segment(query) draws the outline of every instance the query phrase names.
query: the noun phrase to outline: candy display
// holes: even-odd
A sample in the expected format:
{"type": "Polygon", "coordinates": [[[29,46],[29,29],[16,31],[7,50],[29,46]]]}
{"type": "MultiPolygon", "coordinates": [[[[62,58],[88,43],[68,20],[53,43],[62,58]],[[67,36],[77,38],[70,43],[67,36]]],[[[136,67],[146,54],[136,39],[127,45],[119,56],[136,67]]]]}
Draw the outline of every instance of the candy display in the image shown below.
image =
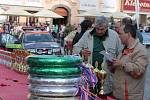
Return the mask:
{"type": "Polygon", "coordinates": [[[26,60],[29,66],[28,71],[29,75],[28,79],[29,83],[29,94],[30,92],[29,100],[39,99],[40,100],[79,100],[78,96],[77,98],[79,91],[79,85],[81,85],[81,78],[82,72],[80,66],[81,63],[82,65],[82,59],[78,56],[70,55],[62,56],[64,55],[59,56],[55,55],[31,55],[33,56],[28,56],[26,60]]]}
{"type": "Polygon", "coordinates": [[[31,54],[24,50],[15,49],[17,50],[13,50],[13,52],[2,50],[0,50],[0,60],[1,58],[0,64],[2,64],[13,70],[15,70],[15,71],[23,74],[27,74],[27,72],[28,66],[25,60],[26,57],[30,55],[31,54]]]}

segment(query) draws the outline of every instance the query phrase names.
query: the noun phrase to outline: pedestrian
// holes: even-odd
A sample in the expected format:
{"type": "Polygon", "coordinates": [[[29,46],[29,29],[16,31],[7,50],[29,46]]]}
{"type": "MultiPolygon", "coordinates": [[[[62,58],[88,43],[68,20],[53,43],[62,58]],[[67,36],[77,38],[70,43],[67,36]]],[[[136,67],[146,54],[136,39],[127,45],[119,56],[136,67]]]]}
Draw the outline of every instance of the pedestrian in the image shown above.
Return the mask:
{"type": "Polygon", "coordinates": [[[68,54],[66,55],[71,54],[72,54],[73,44],[72,43],[73,39],[77,33],[79,33],[81,30],[81,28],[79,24],[78,27],[74,28],[76,29],[72,31],[64,38],[64,50],[65,54],[68,54]]]}
{"type": "Polygon", "coordinates": [[[73,45],[77,43],[86,31],[90,29],[92,26],[92,21],[87,19],[85,20],[83,20],[80,25],[81,29],[81,31],[76,33],[73,39],[72,43],[73,45]]]}
{"type": "MultiPolygon", "coordinates": [[[[85,32],[79,41],[74,45],[73,52],[75,54],[80,54],[85,57],[83,58],[86,60],[88,58],[89,63],[93,65],[95,68],[95,62],[98,62],[98,69],[101,70],[101,65],[103,61],[103,55],[99,53],[99,52],[104,50],[109,52],[110,53],[115,57],[117,56],[122,49],[122,45],[118,35],[115,31],[108,28],[108,21],[106,17],[102,16],[98,17],[97,17],[95,21],[95,26],[94,28],[89,30],[85,32]]],[[[112,79],[111,74],[107,68],[106,66],[104,69],[105,70],[106,70],[108,74],[105,81],[104,88],[104,95],[106,95],[107,96],[112,94],[112,79]]],[[[98,87],[100,87],[99,85],[98,87]]],[[[97,92],[96,94],[98,94],[97,92]]]]}
{"type": "Polygon", "coordinates": [[[139,29],[137,29],[137,24],[135,23],[133,23],[132,19],[130,17],[126,17],[122,19],[122,25],[131,24],[136,28],[136,34],[140,42],[143,43],[143,37],[139,29]]]}
{"type": "Polygon", "coordinates": [[[118,34],[119,32],[119,30],[121,26],[121,21],[117,21],[115,24],[115,30],[118,34]]]}
{"type": "Polygon", "coordinates": [[[136,33],[136,29],[133,25],[129,24],[126,24],[121,27],[119,32],[119,36],[123,45],[124,45],[124,48],[117,58],[113,58],[113,60],[111,68],[115,69],[114,70],[113,76],[114,82],[114,88],[113,93],[116,99],[119,100],[143,100],[144,85],[145,77],[145,73],[146,67],[148,64],[148,59],[147,52],[145,46],[141,44],[137,38],[136,33]]]}

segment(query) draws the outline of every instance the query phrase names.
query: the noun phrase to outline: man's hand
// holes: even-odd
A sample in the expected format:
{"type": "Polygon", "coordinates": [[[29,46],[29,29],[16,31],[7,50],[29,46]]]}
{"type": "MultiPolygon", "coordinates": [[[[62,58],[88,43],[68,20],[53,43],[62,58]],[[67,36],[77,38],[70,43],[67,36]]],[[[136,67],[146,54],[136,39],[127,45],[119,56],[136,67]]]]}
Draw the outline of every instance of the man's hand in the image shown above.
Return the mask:
{"type": "Polygon", "coordinates": [[[116,67],[121,67],[125,65],[126,64],[122,61],[118,59],[113,58],[113,66],[116,67]]]}
{"type": "Polygon", "coordinates": [[[89,57],[91,55],[91,51],[88,49],[83,49],[81,52],[82,56],[84,56],[84,59],[88,59],[88,55],[89,57]]]}

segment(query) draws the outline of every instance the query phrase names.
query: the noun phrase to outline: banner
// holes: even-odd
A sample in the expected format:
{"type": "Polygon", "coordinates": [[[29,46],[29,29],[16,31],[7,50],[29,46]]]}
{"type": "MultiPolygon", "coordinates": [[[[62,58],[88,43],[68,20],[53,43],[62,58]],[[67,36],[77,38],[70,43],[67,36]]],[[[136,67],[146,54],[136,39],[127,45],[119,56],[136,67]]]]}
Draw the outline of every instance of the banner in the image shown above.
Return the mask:
{"type": "MultiPolygon", "coordinates": [[[[124,0],[123,5],[123,10],[130,11],[135,11],[136,2],[135,1],[137,0],[124,0]]],[[[139,0],[139,5],[141,13],[142,12],[150,12],[150,0],[139,0]]]]}

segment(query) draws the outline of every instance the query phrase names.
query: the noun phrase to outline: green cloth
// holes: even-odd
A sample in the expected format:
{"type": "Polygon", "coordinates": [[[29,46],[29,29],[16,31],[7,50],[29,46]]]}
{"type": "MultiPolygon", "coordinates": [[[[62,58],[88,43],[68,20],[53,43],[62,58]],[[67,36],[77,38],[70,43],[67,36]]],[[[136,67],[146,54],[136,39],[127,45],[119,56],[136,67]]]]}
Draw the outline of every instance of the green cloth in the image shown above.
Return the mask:
{"type": "Polygon", "coordinates": [[[58,25],[55,25],[54,28],[54,32],[57,33],[58,33],[58,25]]]}
{"type": "Polygon", "coordinates": [[[101,70],[101,63],[103,62],[103,58],[104,56],[98,52],[105,50],[103,43],[104,39],[105,41],[105,36],[99,37],[100,36],[96,36],[96,34],[92,34],[94,35],[93,47],[93,51],[92,58],[93,56],[92,61],[93,59],[92,63],[93,61],[92,65],[95,66],[95,62],[98,61],[98,65],[99,65],[98,69],[101,70]]]}
{"type": "MultiPolygon", "coordinates": [[[[98,52],[105,50],[103,43],[104,39],[105,41],[106,36],[105,35],[100,37],[95,34],[97,33],[94,33],[93,36],[94,40],[93,38],[93,51],[92,58],[93,62],[92,60],[93,63],[92,64],[95,68],[95,62],[98,61],[98,69],[101,70],[101,65],[103,61],[103,58],[104,56],[98,52]]],[[[98,94],[100,90],[100,86],[101,88],[100,83],[97,83],[93,90],[93,93],[98,95],[98,94]]]]}

